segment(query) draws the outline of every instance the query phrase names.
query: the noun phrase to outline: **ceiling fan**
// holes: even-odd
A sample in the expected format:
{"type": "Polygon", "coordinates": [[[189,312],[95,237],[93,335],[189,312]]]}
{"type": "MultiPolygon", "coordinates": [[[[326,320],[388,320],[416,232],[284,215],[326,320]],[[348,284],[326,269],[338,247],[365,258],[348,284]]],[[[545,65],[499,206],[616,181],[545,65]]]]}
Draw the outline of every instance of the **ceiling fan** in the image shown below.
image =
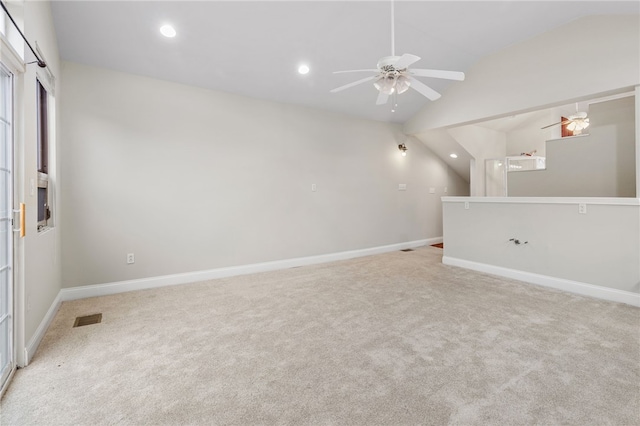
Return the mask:
{"type": "Polygon", "coordinates": [[[541,128],[542,129],[546,129],[554,126],[561,125],[566,125],[567,130],[571,131],[573,135],[577,135],[581,134],[582,130],[586,129],[590,125],[588,115],[587,117],[587,112],[581,111],[578,110],[578,105],[576,102],[576,113],[569,116],[568,118],[561,121],[541,128]]]}
{"type": "Polygon", "coordinates": [[[333,74],[357,72],[374,72],[375,75],[367,77],[331,90],[332,94],[366,82],[373,81],[373,85],[379,92],[376,104],[381,105],[388,101],[389,96],[403,93],[412,88],[433,101],[441,97],[439,93],[415,78],[416,77],[427,77],[462,81],[465,77],[464,72],[453,71],[422,69],[412,69],[408,67],[422,58],[408,53],[401,56],[395,56],[394,27],[394,4],[391,0],[391,31],[392,51],[391,56],[381,58],[377,64],[377,69],[370,69],[337,71],[333,74]]]}

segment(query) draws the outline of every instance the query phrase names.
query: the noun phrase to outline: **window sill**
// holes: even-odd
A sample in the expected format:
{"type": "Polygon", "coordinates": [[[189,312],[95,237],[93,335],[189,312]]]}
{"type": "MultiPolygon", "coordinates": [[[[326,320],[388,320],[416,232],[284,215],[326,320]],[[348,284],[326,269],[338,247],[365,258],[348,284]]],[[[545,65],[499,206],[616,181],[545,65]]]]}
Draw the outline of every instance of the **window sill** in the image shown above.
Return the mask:
{"type": "Polygon", "coordinates": [[[37,230],[37,234],[40,235],[48,233],[48,232],[53,230],[55,228],[52,226],[43,226],[37,230]]]}

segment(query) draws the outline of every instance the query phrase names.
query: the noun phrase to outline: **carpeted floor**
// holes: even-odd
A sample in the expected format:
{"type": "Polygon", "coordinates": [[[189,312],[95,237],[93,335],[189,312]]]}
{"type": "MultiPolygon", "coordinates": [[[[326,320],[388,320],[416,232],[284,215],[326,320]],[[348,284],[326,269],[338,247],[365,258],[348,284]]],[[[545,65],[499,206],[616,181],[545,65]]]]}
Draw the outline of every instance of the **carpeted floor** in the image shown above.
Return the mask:
{"type": "Polygon", "coordinates": [[[390,425],[420,424],[491,425],[640,425],[640,308],[587,298],[442,265],[440,248],[424,247],[411,252],[397,252],[339,262],[64,303],[29,367],[18,371],[0,406],[1,425],[211,424],[390,425]],[[102,312],[101,324],[72,328],[76,316],[102,312]]]}

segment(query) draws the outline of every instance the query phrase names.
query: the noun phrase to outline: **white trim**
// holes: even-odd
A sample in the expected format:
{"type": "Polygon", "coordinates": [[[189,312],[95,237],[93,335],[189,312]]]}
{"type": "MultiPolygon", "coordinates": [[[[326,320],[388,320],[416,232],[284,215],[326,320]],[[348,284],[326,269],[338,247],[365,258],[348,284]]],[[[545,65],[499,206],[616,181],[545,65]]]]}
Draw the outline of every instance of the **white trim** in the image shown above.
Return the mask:
{"type": "Polygon", "coordinates": [[[60,292],[61,301],[66,301],[114,294],[131,291],[162,287],[228,277],[271,271],[348,259],[384,253],[443,242],[443,237],[432,238],[369,248],[328,254],[237,266],[219,268],[208,270],[146,278],[108,283],[68,288],[63,288],[60,292]]]}
{"type": "Polygon", "coordinates": [[[24,350],[24,365],[21,367],[27,366],[33,357],[38,347],[48,328],[55,316],[61,304],[61,292],[59,292],[41,322],[33,336],[32,336],[24,350]]]}
{"type": "Polygon", "coordinates": [[[445,256],[443,256],[442,263],[446,265],[455,266],[522,281],[533,284],[552,288],[586,296],[617,302],[628,304],[634,306],[640,307],[640,294],[621,290],[615,289],[559,278],[528,272],[481,263],[445,256]]]}
{"type": "Polygon", "coordinates": [[[43,87],[49,96],[48,105],[55,104],[55,96],[56,98],[55,89],[55,78],[49,69],[49,67],[43,69],[38,67],[36,70],[36,77],[43,87]]]}
{"type": "Polygon", "coordinates": [[[50,67],[42,51],[39,46],[37,41],[35,41],[35,49],[39,55],[41,60],[48,65],[44,68],[39,68],[41,67],[36,68],[36,73],[39,78],[44,74],[46,78],[48,85],[44,87],[51,96],[55,97],[55,86],[56,79],[52,72],[50,67]]]}
{"type": "Polygon", "coordinates": [[[10,43],[4,35],[0,33],[0,59],[10,70],[14,74],[21,73],[25,73],[25,65],[23,60],[10,43]]]}
{"type": "Polygon", "coordinates": [[[4,383],[0,389],[0,400],[1,400],[9,386],[11,381],[13,378],[17,369],[15,362],[14,362],[12,366],[12,369],[10,373],[4,383]]]}
{"type": "Polygon", "coordinates": [[[461,203],[465,202],[474,203],[491,203],[514,204],[578,204],[582,203],[594,205],[613,205],[636,206],[640,205],[640,198],[617,198],[595,197],[442,197],[442,202],[455,203],[461,203]]]}

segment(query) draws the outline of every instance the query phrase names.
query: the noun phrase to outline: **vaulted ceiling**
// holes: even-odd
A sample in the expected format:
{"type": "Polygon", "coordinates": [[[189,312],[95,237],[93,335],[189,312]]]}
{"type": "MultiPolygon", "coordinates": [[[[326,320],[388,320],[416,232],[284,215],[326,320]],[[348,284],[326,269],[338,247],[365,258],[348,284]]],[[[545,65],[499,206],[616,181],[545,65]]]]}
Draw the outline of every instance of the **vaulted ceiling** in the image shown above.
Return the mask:
{"type": "MultiPolygon", "coordinates": [[[[405,122],[430,101],[412,90],[398,96],[396,113],[391,111],[391,104],[375,106],[377,91],[369,82],[335,94],[329,90],[370,74],[332,74],[336,70],[374,68],[380,58],[391,54],[391,2],[385,1],[56,1],[51,3],[60,51],[62,59],[271,101],[288,103],[358,116],[379,121],[405,122]],[[177,32],[176,38],[166,38],[159,34],[159,26],[171,23],[177,32]],[[301,76],[296,70],[301,63],[307,63],[311,72],[301,76]]],[[[492,1],[399,1],[395,2],[395,54],[411,53],[422,57],[413,67],[463,71],[467,72],[480,58],[586,15],[640,13],[639,1],[492,1]]],[[[425,78],[420,79],[445,96],[448,85],[465,83],[425,78]]]]}

